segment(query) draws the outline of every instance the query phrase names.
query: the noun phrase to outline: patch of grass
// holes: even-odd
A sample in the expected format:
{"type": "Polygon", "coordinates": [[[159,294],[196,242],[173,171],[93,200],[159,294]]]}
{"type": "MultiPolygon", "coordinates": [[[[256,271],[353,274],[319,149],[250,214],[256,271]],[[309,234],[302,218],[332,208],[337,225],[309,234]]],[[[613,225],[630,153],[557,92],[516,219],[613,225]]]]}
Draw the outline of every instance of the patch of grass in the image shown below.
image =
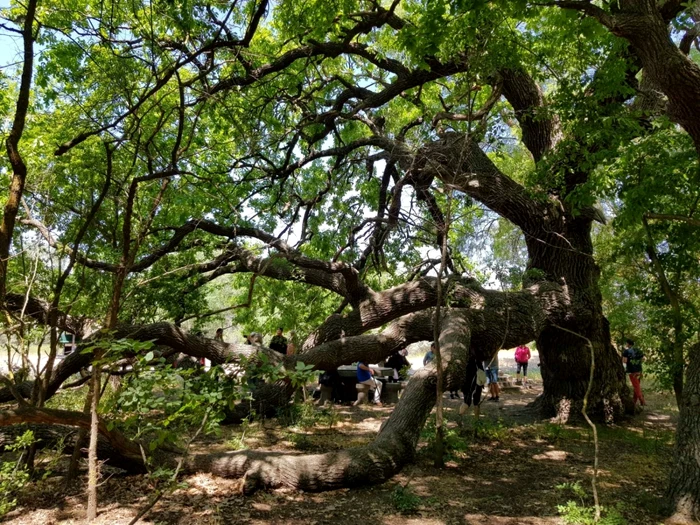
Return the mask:
{"type": "Polygon", "coordinates": [[[311,428],[317,424],[320,420],[319,413],[311,402],[307,401],[302,403],[295,403],[282,407],[277,410],[277,419],[281,427],[292,427],[304,429],[311,428]]]}
{"type": "Polygon", "coordinates": [[[391,500],[392,504],[397,511],[403,514],[408,514],[415,513],[421,504],[422,501],[420,497],[413,492],[409,487],[405,487],[401,485],[397,485],[391,494],[391,500]]]}
{"type": "MultiPolygon", "coordinates": [[[[472,443],[470,439],[467,435],[461,433],[458,429],[446,427],[443,427],[443,439],[445,458],[447,460],[455,459],[455,456],[466,451],[472,443]]],[[[433,451],[437,437],[436,430],[435,419],[431,417],[427,422],[421,433],[421,438],[428,443],[427,451],[433,451]]]]}
{"type": "Polygon", "coordinates": [[[244,435],[240,434],[242,435],[232,437],[225,442],[226,448],[232,450],[241,450],[246,448],[244,435]]]}
{"type": "Polygon", "coordinates": [[[672,430],[664,429],[651,429],[644,427],[639,432],[633,429],[621,427],[601,427],[599,429],[599,436],[601,440],[620,442],[624,444],[625,449],[631,452],[640,452],[644,454],[655,454],[666,453],[673,444],[674,440],[674,434],[672,430]]]}
{"type": "Polygon", "coordinates": [[[579,429],[571,428],[564,425],[548,422],[546,422],[537,429],[537,437],[551,442],[558,443],[562,440],[567,440],[567,441],[583,439],[584,436],[579,429]]]}
{"type": "Polygon", "coordinates": [[[302,433],[298,433],[290,432],[286,436],[292,444],[295,449],[302,451],[307,451],[314,450],[316,447],[311,439],[306,434],[302,433]]]}
{"type": "Polygon", "coordinates": [[[510,426],[506,425],[500,417],[497,421],[495,421],[485,418],[481,418],[478,420],[474,421],[475,434],[479,438],[491,441],[504,442],[508,441],[511,437],[510,432],[510,426]]]}
{"type": "Polygon", "coordinates": [[[645,512],[658,516],[662,516],[667,510],[667,501],[662,497],[650,493],[644,490],[636,490],[630,496],[629,507],[637,509],[641,509],[645,512]]]}
{"type": "Polygon", "coordinates": [[[319,411],[317,411],[317,424],[321,425],[326,426],[330,429],[339,422],[340,417],[337,410],[335,409],[334,405],[330,405],[325,407],[319,411]]]}
{"type": "MultiPolygon", "coordinates": [[[[45,403],[48,408],[69,410],[82,412],[85,404],[85,400],[88,390],[89,390],[88,383],[78,387],[65,390],[60,390],[45,403]]],[[[80,379],[77,374],[70,378],[69,382],[75,379],[80,379]]]]}

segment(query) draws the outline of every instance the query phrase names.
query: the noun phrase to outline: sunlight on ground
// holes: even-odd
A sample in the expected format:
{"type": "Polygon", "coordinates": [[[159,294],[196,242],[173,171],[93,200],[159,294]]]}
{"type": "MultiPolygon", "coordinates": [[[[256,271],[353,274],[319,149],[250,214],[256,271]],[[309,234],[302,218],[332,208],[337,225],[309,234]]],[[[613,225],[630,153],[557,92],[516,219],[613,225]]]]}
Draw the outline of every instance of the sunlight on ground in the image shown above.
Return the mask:
{"type": "Polygon", "coordinates": [[[482,514],[468,514],[464,516],[465,523],[468,525],[480,525],[487,523],[490,525],[543,525],[547,524],[558,525],[561,523],[559,519],[554,517],[549,518],[531,517],[526,517],[520,516],[514,517],[486,515],[482,514]]]}
{"type": "Polygon", "coordinates": [[[551,450],[540,454],[533,455],[532,458],[535,460],[566,461],[568,454],[566,451],[558,450],[551,450]]]}

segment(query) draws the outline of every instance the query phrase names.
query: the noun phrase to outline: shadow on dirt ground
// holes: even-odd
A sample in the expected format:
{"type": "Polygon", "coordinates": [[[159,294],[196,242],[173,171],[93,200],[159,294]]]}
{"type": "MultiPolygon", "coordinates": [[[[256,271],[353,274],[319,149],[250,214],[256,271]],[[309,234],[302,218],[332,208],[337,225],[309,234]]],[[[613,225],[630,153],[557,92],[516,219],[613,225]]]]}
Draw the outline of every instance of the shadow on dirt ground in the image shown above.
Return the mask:
{"type": "MultiPolygon", "coordinates": [[[[198,525],[203,524],[337,524],[354,523],[448,525],[456,524],[533,525],[564,523],[558,507],[574,501],[574,510],[585,512],[591,507],[590,482],[593,460],[593,443],[590,428],[580,425],[564,426],[541,420],[529,405],[540,391],[539,384],[530,389],[513,389],[503,393],[500,402],[482,402],[482,416],[478,422],[468,415],[460,426],[458,410],[461,401],[444,398],[447,420],[445,469],[432,467],[431,445],[435,433],[434,422],[430,420],[423,431],[416,462],[382,486],[314,494],[287,491],[261,492],[251,497],[240,496],[240,482],[201,474],[184,478],[186,485],[161,500],[141,523],[198,525]]],[[[637,417],[611,427],[600,427],[600,498],[609,513],[616,513],[630,525],[657,525],[662,518],[662,493],[667,481],[676,416],[671,395],[648,394],[649,409],[637,417]]],[[[371,440],[393,407],[338,407],[317,411],[319,418],[301,425],[282,427],[274,419],[255,422],[249,426],[241,443],[239,427],[225,427],[220,438],[201,440],[197,450],[219,450],[258,447],[281,451],[316,452],[366,444],[371,440]]],[[[19,507],[6,517],[7,523],[26,524],[82,523],[85,513],[84,485],[77,485],[65,493],[62,478],[57,476],[31,486],[20,496],[19,507]]],[[[153,489],[147,476],[123,476],[116,473],[102,480],[99,524],[127,524],[150,497],[153,489]]]]}

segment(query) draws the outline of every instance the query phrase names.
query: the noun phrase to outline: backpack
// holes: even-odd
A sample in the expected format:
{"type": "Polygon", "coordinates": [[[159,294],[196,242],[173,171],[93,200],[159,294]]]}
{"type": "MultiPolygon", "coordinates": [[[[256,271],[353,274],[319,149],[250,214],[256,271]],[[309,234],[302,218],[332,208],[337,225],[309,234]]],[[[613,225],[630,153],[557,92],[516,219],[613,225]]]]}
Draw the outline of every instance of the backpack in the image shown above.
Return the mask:
{"type": "Polygon", "coordinates": [[[516,348],[515,357],[516,362],[521,363],[526,363],[528,360],[527,356],[528,350],[528,348],[524,346],[520,346],[516,348]]]}
{"type": "Polygon", "coordinates": [[[476,378],[476,385],[479,386],[483,386],[487,383],[487,378],[486,374],[484,370],[480,368],[477,369],[476,378]]]}
{"type": "Polygon", "coordinates": [[[319,381],[320,384],[324,386],[334,386],[334,378],[332,374],[326,371],[324,371],[321,375],[319,381]]]}

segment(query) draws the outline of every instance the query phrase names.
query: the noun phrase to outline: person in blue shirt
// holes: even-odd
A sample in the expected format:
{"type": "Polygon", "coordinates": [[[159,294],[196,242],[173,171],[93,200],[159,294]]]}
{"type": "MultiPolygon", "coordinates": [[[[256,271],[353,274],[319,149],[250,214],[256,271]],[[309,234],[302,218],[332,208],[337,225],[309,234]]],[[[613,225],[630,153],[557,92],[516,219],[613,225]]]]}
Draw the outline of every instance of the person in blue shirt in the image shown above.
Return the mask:
{"type": "Polygon", "coordinates": [[[381,396],[382,383],[374,378],[374,370],[369,367],[367,363],[360,361],[357,365],[357,379],[358,383],[368,385],[374,393],[374,400],[375,404],[381,404],[380,400],[381,396]]]}
{"type": "Polygon", "coordinates": [[[430,349],[425,355],[423,360],[423,364],[424,368],[426,366],[435,359],[434,348],[435,350],[435,345],[436,344],[432,343],[430,349]]]}

